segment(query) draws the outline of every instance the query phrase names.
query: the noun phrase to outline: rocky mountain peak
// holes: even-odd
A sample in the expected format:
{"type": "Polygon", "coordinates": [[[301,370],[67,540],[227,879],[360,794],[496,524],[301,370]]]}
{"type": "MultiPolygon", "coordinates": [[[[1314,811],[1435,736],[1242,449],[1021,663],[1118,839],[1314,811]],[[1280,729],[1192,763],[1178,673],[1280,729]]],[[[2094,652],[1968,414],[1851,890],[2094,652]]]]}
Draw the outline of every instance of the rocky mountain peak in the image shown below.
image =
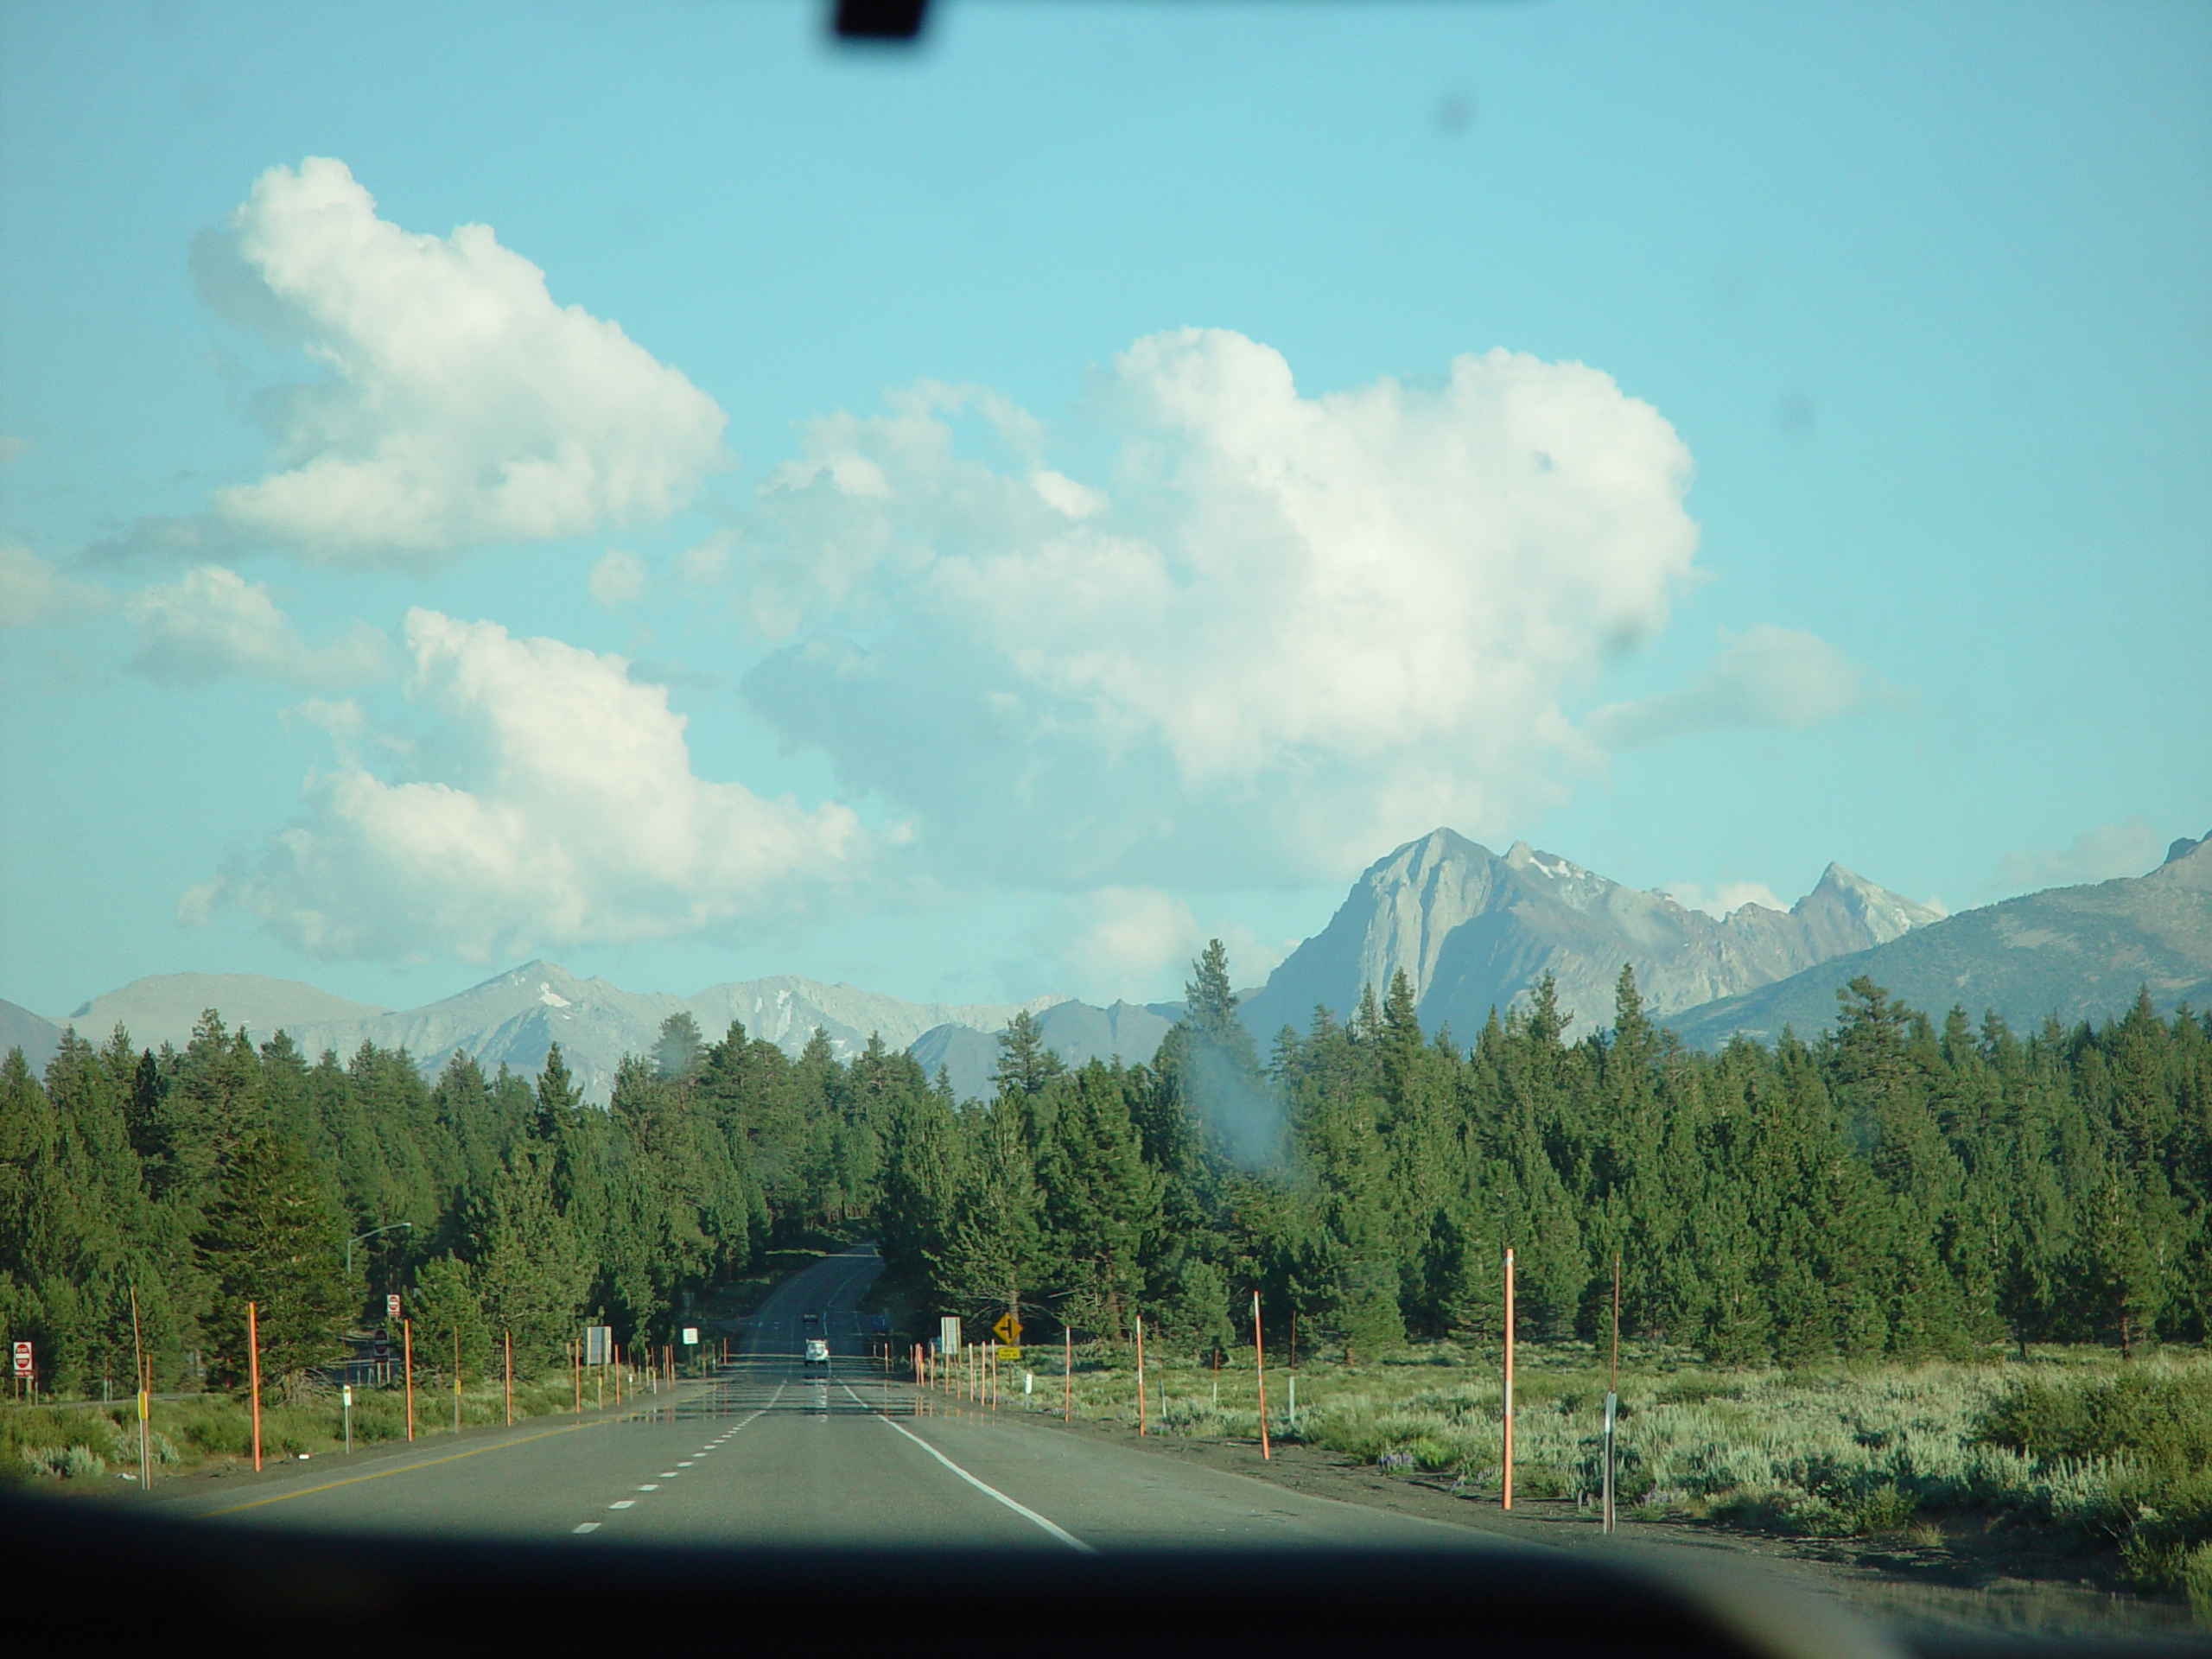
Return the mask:
{"type": "Polygon", "coordinates": [[[1424,1024],[1471,1033],[1494,1007],[1504,1009],[1548,971],[1584,1025],[1610,1023],[1615,983],[1624,963],[1634,967],[1649,1009],[1662,1015],[1770,982],[1833,957],[1869,948],[1936,918],[1938,913],[1834,865],[1789,913],[1746,906],[1722,921],[1682,906],[1664,893],[1639,892],[1518,839],[1501,855],[1441,827],[1373,864],[1363,875],[1327,927],[1294,952],[1246,1006],[1247,1020],[1264,1038],[1286,1023],[1303,1027],[1317,1004],[1347,1016],[1367,986],[1380,991],[1402,970],[1413,984],[1424,1024]]]}
{"type": "Polygon", "coordinates": [[[2176,840],[2164,861],[2147,879],[2196,890],[2212,892],[2212,831],[2195,842],[2185,837],[2176,840]]]}
{"type": "Polygon", "coordinates": [[[1914,929],[1943,918],[1942,909],[1916,902],[1876,885],[1834,861],[1828,864],[1813,891],[1792,907],[1792,914],[1803,917],[1826,902],[1840,906],[1866,931],[1869,944],[1885,943],[1914,929]]]}

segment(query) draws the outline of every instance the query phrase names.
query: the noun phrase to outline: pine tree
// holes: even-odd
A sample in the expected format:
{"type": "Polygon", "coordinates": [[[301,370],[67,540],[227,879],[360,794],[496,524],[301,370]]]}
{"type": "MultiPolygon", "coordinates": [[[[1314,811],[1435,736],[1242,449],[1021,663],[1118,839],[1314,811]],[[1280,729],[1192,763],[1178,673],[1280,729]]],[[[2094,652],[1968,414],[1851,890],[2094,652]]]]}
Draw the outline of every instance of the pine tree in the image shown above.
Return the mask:
{"type": "Polygon", "coordinates": [[[583,1244],[555,1204],[550,1152],[533,1141],[514,1147],[493,1187],[487,1207],[474,1232],[474,1282],[486,1328],[512,1333],[518,1367],[528,1373],[560,1363],[577,1325],[594,1274],[583,1244]]]}
{"type": "Polygon", "coordinates": [[[216,1294],[208,1324],[218,1373],[236,1384],[246,1376],[246,1303],[257,1304],[262,1375],[296,1394],[310,1370],[336,1357],[346,1329],[362,1300],[358,1281],[349,1282],[343,1270],[344,1230],[312,1159],[299,1141],[264,1130],[256,1130],[238,1144],[221,1176],[200,1246],[216,1294]]]}

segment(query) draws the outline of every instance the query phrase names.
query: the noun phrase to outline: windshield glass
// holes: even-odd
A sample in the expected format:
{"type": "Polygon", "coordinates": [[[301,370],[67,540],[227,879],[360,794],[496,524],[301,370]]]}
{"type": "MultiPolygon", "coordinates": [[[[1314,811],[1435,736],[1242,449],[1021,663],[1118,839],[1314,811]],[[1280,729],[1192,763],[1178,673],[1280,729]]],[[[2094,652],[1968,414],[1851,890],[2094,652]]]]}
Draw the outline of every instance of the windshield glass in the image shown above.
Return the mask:
{"type": "Polygon", "coordinates": [[[815,4],[10,6],[0,34],[0,1314],[11,1366],[0,1478],[209,1527],[607,1544],[1649,1550],[1663,1573],[1723,1557],[1897,1630],[2177,1630],[2212,1604],[2212,12],[2167,5],[1035,4],[938,3],[912,41],[840,39],[815,4]]]}

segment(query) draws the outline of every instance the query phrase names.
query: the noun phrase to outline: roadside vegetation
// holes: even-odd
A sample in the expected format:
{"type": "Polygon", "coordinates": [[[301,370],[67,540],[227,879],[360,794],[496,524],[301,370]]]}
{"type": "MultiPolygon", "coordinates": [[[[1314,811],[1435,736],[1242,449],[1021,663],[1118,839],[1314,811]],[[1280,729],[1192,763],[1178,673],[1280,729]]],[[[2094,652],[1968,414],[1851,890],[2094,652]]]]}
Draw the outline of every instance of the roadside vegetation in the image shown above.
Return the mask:
{"type": "MultiPolygon", "coordinates": [[[[1618,1502],[1624,1524],[1690,1521],[1807,1539],[1891,1537],[1932,1548],[1961,1533],[2011,1534],[2040,1552],[2055,1543],[2084,1559],[2115,1557],[2123,1579],[2144,1589],[2184,1589],[2201,1621],[2212,1623],[2212,1360],[2192,1350],[2121,1362],[2107,1349],[2048,1347],[1980,1360],[1779,1368],[1710,1366],[1694,1351],[1639,1343],[1624,1345],[1617,1437],[1618,1502]]],[[[1494,1503],[1499,1492],[1501,1391],[1496,1355],[1442,1342],[1411,1345],[1376,1362],[1307,1357],[1295,1373],[1272,1361],[1267,1376],[1268,1433],[1494,1503]]],[[[1605,1355],[1586,1342],[1523,1344],[1516,1354],[1516,1501],[1595,1506],[1600,1488],[1601,1412],[1607,1381],[1605,1355]]],[[[1147,1343],[1145,1424],[1151,1433],[1257,1444],[1257,1383],[1249,1345],[1213,1360],[1147,1343]]],[[[1001,1372],[1001,1407],[1057,1416],[1068,1393],[1078,1419],[1137,1427],[1135,1376],[1129,1344],[1078,1344],[1071,1387],[1063,1382],[1063,1352],[1034,1348],[1001,1372]]]]}
{"type": "MultiPolygon", "coordinates": [[[[73,1491],[136,1482],[140,1464],[134,1403],[19,1404],[0,1409],[0,1482],[64,1484],[73,1491]]],[[[230,1393],[209,1393],[177,1400],[156,1400],[149,1416],[152,1474],[156,1491],[162,1478],[251,1459],[251,1413],[245,1399],[230,1393]]],[[[292,1403],[264,1402],[262,1416],[264,1462],[344,1455],[344,1425],[340,1397],[334,1389],[307,1391],[292,1403]]],[[[353,1443],[361,1448],[405,1438],[405,1401],[400,1389],[354,1389],[353,1443]]],[[[513,1405],[516,1421],[572,1413],[575,1398],[570,1378],[550,1376],[515,1384],[513,1405]]],[[[417,1442],[454,1431],[451,1379],[429,1376],[417,1382],[416,1410],[417,1442]]],[[[461,1420],[465,1429],[505,1422],[503,1390],[497,1383],[463,1386],[461,1420]]],[[[584,1400],[587,1421],[601,1408],[588,1382],[584,1400]]]]}

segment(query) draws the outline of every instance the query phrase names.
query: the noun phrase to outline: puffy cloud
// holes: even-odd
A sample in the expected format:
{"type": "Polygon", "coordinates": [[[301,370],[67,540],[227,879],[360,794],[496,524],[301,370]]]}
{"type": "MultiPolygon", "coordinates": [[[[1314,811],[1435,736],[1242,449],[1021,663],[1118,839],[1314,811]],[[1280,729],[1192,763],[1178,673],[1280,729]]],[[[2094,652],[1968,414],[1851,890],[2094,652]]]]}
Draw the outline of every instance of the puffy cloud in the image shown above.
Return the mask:
{"type": "Polygon", "coordinates": [[[2120,823],[2099,825],[2082,831],[2063,850],[2012,850],[2003,857],[2001,886],[2012,891],[2083,884],[2143,874],[2159,865],[2166,846],[2144,818],[2137,817],[2120,823]]]}
{"type": "Polygon", "coordinates": [[[1587,752],[1561,707],[1614,648],[1659,630],[1694,555],[1697,531],[1683,508],[1691,458],[1666,421],[1598,370],[1497,351],[1457,359],[1438,384],[1382,380],[1324,397],[1302,396],[1278,353],[1234,333],[1191,329],[1141,339],[1099,379],[1090,408],[1110,461],[1099,484],[1044,468],[1037,423],[974,392],[920,387],[870,420],[842,415],[814,423],[803,456],[772,478],[746,550],[746,600],[756,630],[796,635],[748,678],[748,696],[791,736],[824,747],[847,780],[916,807],[941,855],[961,869],[1065,888],[1198,882],[1237,887],[1333,876],[1440,821],[1494,835],[1553,798],[1560,759],[1587,752]]]}
{"type": "Polygon", "coordinates": [[[1791,906],[1764,883],[1723,880],[1708,888],[1698,883],[1671,883],[1659,889],[1686,908],[1699,911],[1720,919],[1745,905],[1756,905],[1778,912],[1787,912],[1791,906]]]}
{"type": "MultiPolygon", "coordinates": [[[[622,658],[416,608],[405,618],[406,698],[439,723],[434,738],[418,747],[417,777],[387,780],[350,758],[308,783],[305,817],[274,836],[258,860],[192,889],[179,906],[188,921],[234,906],[305,953],[327,957],[454,957],[480,962],[577,942],[620,942],[700,933],[727,935],[786,926],[823,891],[857,874],[869,842],[852,812],[833,804],[811,811],[693,775],[681,716],[669,710],[664,688],[635,683],[622,658]]],[[[324,705],[308,715],[339,729],[343,709],[324,705]]]]}
{"type": "Polygon", "coordinates": [[[1696,677],[1680,689],[1637,701],[1609,704],[1592,712],[1584,725],[1592,739],[1610,750],[1643,747],[1698,731],[1724,728],[1762,727],[1800,729],[1856,711],[1886,693],[1880,682],[1826,641],[1802,631],[1759,624],[1729,643],[1696,677]]]}
{"type": "Polygon", "coordinates": [[[303,689],[338,689],[387,678],[391,671],[390,642],[383,633],[362,622],[326,645],[310,647],[301,639],[264,584],[249,582],[224,566],[200,566],[175,581],[133,593],[124,602],[124,613],[137,632],[131,668],[167,686],[201,685],[232,673],[252,676],[303,689]]]}
{"type": "Polygon", "coordinates": [[[1192,963],[1211,938],[1222,938],[1241,983],[1259,983],[1297,943],[1264,944],[1248,928],[1232,923],[1202,925],[1186,901],[1156,889],[1109,886],[1061,899],[1047,919],[1022,936],[1037,961],[1020,964],[1021,982],[1048,982],[1096,1002],[1158,1001],[1179,996],[1192,963]]]}
{"type": "Polygon", "coordinates": [[[610,550],[594,564],[587,584],[594,604],[609,612],[635,601],[645,588],[647,574],[645,563],[636,554],[623,550],[610,550]]]}
{"type": "Polygon", "coordinates": [[[375,201],[339,160],[313,158],[264,173],[222,231],[202,233],[193,257],[203,296],[225,316],[308,357],[322,375],[265,403],[279,441],[280,468],[257,481],[218,491],[209,522],[141,527],[141,541],[190,546],[258,541],[289,546],[312,561],[359,564],[425,563],[473,543],[563,537],[613,523],[658,519],[685,504],[705,474],[722,463],[723,412],[678,371],[658,362],[613,323],[552,300],[541,269],[500,244],[489,226],[464,224],[446,238],[411,233],[377,216],[375,201]]]}
{"type": "Polygon", "coordinates": [[[111,601],[111,594],[99,586],[78,582],[62,574],[55,565],[17,544],[0,544],[0,627],[22,627],[66,623],[103,611],[111,601]]]}

